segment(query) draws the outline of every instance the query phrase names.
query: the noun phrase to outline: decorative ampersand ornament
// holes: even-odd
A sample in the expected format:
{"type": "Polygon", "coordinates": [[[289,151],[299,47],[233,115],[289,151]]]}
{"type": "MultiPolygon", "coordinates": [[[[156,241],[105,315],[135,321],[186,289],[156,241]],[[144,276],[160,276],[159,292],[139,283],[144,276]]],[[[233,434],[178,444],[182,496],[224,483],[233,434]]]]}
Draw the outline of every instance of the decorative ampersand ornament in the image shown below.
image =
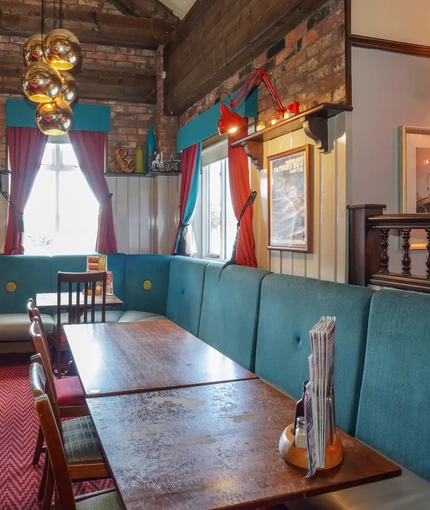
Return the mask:
{"type": "Polygon", "coordinates": [[[126,157],[128,153],[128,148],[120,147],[114,151],[115,159],[111,161],[109,168],[111,172],[116,173],[125,172],[129,173],[133,172],[134,168],[132,164],[135,158],[128,158],[126,157]]]}

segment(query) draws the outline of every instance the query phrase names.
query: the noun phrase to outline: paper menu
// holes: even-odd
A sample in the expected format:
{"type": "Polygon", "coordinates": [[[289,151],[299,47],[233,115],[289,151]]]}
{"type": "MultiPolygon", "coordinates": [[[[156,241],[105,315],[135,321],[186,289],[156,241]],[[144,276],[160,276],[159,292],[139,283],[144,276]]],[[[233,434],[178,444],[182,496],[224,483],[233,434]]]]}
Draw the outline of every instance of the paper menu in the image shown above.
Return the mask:
{"type": "Polygon", "coordinates": [[[312,352],[308,359],[309,365],[310,379],[305,391],[305,417],[307,434],[308,462],[308,476],[312,476],[318,468],[324,468],[326,447],[332,442],[335,428],[333,384],[334,372],[334,346],[336,317],[322,317],[309,333],[312,352]]]}
{"type": "MultiPolygon", "coordinates": [[[[107,275],[106,292],[108,294],[113,294],[113,276],[112,271],[107,271],[107,255],[93,255],[86,257],[86,271],[106,271],[107,275]]],[[[102,291],[100,284],[97,284],[96,293],[97,295],[101,295],[102,291]]]]}

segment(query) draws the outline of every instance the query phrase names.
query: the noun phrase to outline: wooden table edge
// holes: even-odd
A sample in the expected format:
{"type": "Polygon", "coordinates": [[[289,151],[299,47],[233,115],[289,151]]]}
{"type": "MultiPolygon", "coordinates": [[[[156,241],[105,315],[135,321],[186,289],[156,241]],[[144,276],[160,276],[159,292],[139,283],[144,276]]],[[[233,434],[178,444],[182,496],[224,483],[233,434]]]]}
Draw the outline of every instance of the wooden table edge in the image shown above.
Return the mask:
{"type": "Polygon", "coordinates": [[[251,373],[253,377],[243,377],[239,379],[232,379],[216,381],[211,381],[199,383],[191,383],[174,385],[166,386],[145,388],[143,389],[139,388],[127,390],[121,390],[113,392],[104,392],[89,394],[85,394],[85,399],[88,400],[105,397],[112,397],[124,395],[128,395],[142,393],[158,392],[172,390],[195,387],[230,383],[239,382],[261,380],[256,374],[251,373]]]}

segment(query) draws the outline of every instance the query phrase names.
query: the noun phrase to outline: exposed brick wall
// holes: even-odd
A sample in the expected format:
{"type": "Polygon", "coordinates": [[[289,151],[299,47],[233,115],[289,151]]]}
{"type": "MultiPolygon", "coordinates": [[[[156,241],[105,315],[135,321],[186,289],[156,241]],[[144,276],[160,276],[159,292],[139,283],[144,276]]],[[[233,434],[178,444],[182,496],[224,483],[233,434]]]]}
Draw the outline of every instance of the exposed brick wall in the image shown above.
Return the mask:
{"type": "MultiPolygon", "coordinates": [[[[141,147],[145,153],[145,146],[149,125],[155,119],[155,106],[139,103],[78,100],[82,103],[99,104],[108,104],[111,108],[111,130],[108,136],[107,164],[114,159],[114,150],[120,146],[129,149],[128,157],[134,157],[136,148],[141,147]]],[[[116,47],[104,45],[81,44],[82,50],[83,68],[87,64],[107,65],[122,68],[130,68],[154,72],[155,68],[155,51],[123,47],[116,47]]],[[[22,58],[22,46],[26,38],[0,35],[0,62],[3,55],[16,57],[18,66],[22,66],[23,73],[25,68],[22,58]]],[[[0,94],[0,169],[6,169],[6,135],[4,105],[6,97],[13,97],[24,98],[23,93],[18,89],[15,93],[4,95],[0,94]]],[[[111,5],[106,2],[91,2],[80,0],[80,4],[90,5],[101,4],[111,5]]],[[[176,129],[174,136],[169,132],[165,135],[174,138],[174,146],[176,142],[176,129]]],[[[77,80],[79,86],[79,74],[77,80]]]]}
{"type": "MultiPolygon", "coordinates": [[[[299,100],[301,112],[323,102],[346,103],[345,33],[345,21],[344,0],[330,0],[324,6],[289,33],[285,37],[231,77],[179,117],[179,126],[182,127],[195,117],[214,105],[221,92],[231,92],[241,87],[253,73],[254,68],[263,67],[267,71],[277,93],[285,106],[299,100]]],[[[259,86],[258,118],[268,123],[274,112],[274,104],[266,86],[262,82],[259,86]]]]}

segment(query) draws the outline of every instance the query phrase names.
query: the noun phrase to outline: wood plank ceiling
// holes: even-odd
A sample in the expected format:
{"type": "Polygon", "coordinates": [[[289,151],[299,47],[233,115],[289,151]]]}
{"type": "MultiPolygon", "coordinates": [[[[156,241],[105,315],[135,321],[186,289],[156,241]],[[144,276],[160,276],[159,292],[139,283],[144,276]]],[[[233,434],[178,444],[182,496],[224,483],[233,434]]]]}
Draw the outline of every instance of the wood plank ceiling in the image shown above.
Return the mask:
{"type": "MultiPolygon", "coordinates": [[[[165,45],[165,67],[167,75],[165,82],[165,96],[166,114],[179,115],[202,98],[276,42],[327,1],[321,0],[210,0],[106,0],[120,12],[113,13],[100,10],[103,2],[89,2],[87,7],[76,9],[65,0],[62,10],[63,27],[75,33],[82,43],[155,50],[160,45],[165,45]]],[[[77,71],[77,79],[80,84],[80,97],[93,100],[128,101],[151,104],[156,103],[155,68],[139,69],[120,68],[113,63],[104,66],[84,62],[82,68],[77,71]]],[[[40,31],[41,21],[41,4],[24,3],[11,0],[0,0],[0,35],[27,37],[40,31]]],[[[0,58],[0,93],[15,93],[20,87],[20,79],[23,67],[21,58],[5,55],[0,58]]],[[[44,25],[51,28],[55,20],[52,2],[44,2],[44,25]]]]}

